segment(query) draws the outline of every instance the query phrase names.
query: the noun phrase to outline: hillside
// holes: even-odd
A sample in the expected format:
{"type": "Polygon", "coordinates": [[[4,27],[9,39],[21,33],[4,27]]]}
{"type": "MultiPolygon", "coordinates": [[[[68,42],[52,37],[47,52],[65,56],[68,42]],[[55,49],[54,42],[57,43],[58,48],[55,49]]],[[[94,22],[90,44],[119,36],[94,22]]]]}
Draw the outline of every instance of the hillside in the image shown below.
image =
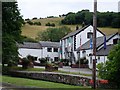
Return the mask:
{"type": "MultiPolygon", "coordinates": [[[[51,28],[49,26],[45,26],[46,23],[50,22],[51,23],[55,23],[55,27],[59,28],[58,27],[66,26],[70,28],[71,28],[72,32],[73,30],[74,32],[76,25],[61,25],[60,22],[63,18],[45,18],[43,19],[32,20],[32,22],[41,22],[41,26],[31,25],[25,24],[22,28],[22,35],[33,38],[34,40],[36,38],[38,33],[41,31],[43,31],[47,29],[47,28],[51,28]]],[[[107,35],[112,34],[118,32],[118,29],[117,28],[103,27],[102,28],[98,27],[98,29],[105,33],[107,35]]],[[[81,27],[80,24],[79,27],[81,27]]],[[[53,26],[52,28],[54,28],[53,26]]]]}

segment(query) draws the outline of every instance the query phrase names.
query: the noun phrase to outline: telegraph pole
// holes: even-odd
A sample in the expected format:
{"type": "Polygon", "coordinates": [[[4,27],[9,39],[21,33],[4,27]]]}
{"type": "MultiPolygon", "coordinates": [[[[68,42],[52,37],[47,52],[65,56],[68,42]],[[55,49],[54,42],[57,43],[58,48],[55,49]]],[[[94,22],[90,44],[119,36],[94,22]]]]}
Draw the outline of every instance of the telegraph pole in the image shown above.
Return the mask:
{"type": "Polygon", "coordinates": [[[94,0],[94,7],[93,20],[93,70],[92,68],[93,76],[92,75],[93,82],[93,88],[96,89],[96,36],[97,22],[97,0],[94,0]]]}

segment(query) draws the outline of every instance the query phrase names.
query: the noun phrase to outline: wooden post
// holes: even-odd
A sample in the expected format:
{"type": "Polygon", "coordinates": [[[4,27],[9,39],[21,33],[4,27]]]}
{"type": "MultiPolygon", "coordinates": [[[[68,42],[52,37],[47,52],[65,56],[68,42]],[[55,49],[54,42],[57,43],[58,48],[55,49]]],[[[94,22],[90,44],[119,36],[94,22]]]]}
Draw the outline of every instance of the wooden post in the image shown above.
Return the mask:
{"type": "Polygon", "coordinates": [[[92,75],[93,83],[93,89],[96,89],[96,36],[97,22],[97,14],[96,16],[97,12],[97,0],[94,0],[94,7],[93,20],[93,30],[94,28],[93,33],[93,57],[94,55],[93,62],[93,77],[92,75]]]}

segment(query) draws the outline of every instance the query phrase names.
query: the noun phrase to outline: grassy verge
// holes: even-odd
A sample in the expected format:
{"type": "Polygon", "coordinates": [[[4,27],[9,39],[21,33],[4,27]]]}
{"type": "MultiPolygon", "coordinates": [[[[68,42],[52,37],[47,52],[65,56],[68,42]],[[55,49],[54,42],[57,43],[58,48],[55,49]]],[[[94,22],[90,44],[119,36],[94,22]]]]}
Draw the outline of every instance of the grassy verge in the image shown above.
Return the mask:
{"type": "Polygon", "coordinates": [[[23,69],[22,67],[18,67],[14,66],[16,67],[11,67],[12,70],[16,70],[23,71],[37,71],[41,72],[45,70],[46,69],[40,68],[33,68],[23,69]]]}
{"type": "Polygon", "coordinates": [[[4,82],[9,83],[21,86],[25,86],[34,87],[47,88],[91,88],[89,87],[85,86],[87,87],[79,86],[69,85],[58,83],[51,82],[39,80],[35,80],[22,78],[19,78],[7,76],[2,76],[3,83],[4,82]]]}

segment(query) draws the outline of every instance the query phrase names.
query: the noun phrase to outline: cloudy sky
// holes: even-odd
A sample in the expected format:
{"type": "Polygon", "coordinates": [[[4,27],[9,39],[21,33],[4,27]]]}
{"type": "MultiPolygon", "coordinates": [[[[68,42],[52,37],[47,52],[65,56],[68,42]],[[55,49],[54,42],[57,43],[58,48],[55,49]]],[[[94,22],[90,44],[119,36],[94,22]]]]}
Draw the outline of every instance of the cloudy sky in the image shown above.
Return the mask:
{"type": "MultiPolygon", "coordinates": [[[[18,2],[18,6],[20,10],[21,14],[22,14],[24,19],[26,18],[30,18],[30,19],[34,17],[39,17],[37,18],[44,17],[42,18],[49,16],[58,16],[63,14],[67,14],[69,12],[76,12],[80,11],[84,9],[90,9],[88,10],[93,11],[93,1],[95,0],[17,0],[18,2]]],[[[97,0],[98,2],[98,11],[102,12],[111,11],[118,12],[118,3],[120,0],[97,0]]]]}

